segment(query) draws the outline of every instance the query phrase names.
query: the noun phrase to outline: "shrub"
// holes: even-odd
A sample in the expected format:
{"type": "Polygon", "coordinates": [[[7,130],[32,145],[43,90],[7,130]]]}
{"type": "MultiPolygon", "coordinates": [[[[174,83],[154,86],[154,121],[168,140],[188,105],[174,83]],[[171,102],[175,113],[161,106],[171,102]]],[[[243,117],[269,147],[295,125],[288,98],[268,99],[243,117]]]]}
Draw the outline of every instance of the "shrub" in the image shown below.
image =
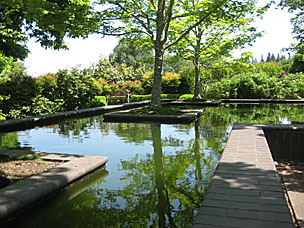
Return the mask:
{"type": "Polygon", "coordinates": [[[100,85],[100,90],[101,90],[103,95],[110,95],[119,91],[121,88],[117,83],[113,82],[108,83],[107,81],[101,79],[101,80],[98,81],[99,87],[100,85]]]}
{"type": "Polygon", "coordinates": [[[277,77],[281,75],[285,70],[284,71],[284,67],[281,63],[275,62],[261,62],[254,65],[253,73],[265,73],[269,76],[277,77]]]}
{"type": "Polygon", "coordinates": [[[297,54],[301,54],[299,53],[298,53],[292,58],[288,71],[291,73],[297,73],[301,72],[304,73],[304,60],[296,57],[297,55],[297,54]]]}
{"type": "MultiPolygon", "coordinates": [[[[161,94],[161,99],[191,99],[193,98],[193,94],[186,94],[182,95],[178,94],[161,94]]],[[[139,101],[147,100],[151,100],[151,96],[153,95],[150,94],[148,95],[133,95],[131,96],[131,100],[132,102],[139,101]]]]}
{"type": "Polygon", "coordinates": [[[290,74],[283,78],[269,77],[265,72],[260,74],[254,74],[236,75],[230,78],[223,79],[220,81],[211,85],[208,89],[206,93],[206,97],[215,99],[224,98],[246,98],[269,99],[299,99],[304,98],[304,76],[302,73],[296,74],[290,74]]]}
{"type": "Polygon", "coordinates": [[[179,99],[193,99],[194,95],[195,94],[186,94],[179,96],[179,99]]]}
{"type": "Polygon", "coordinates": [[[181,78],[180,74],[177,73],[167,72],[162,76],[162,93],[175,94],[180,92],[178,90],[181,83],[181,78]]]}
{"type": "Polygon", "coordinates": [[[20,111],[21,116],[26,116],[28,111],[28,107],[32,104],[32,99],[37,96],[38,92],[38,88],[35,79],[27,76],[23,71],[19,71],[19,69],[10,73],[10,79],[1,84],[0,85],[0,95],[3,96],[9,97],[9,99],[3,101],[1,109],[2,109],[4,113],[8,113],[12,110],[15,109],[20,111]]]}
{"type": "Polygon", "coordinates": [[[281,79],[278,80],[277,87],[278,88],[277,93],[277,97],[281,99],[303,99],[304,97],[304,74],[302,73],[298,73],[296,74],[290,74],[281,79]]]}
{"type": "Polygon", "coordinates": [[[0,110],[0,121],[5,120],[6,120],[6,116],[3,112],[2,114],[2,110],[0,110]]]}
{"type": "Polygon", "coordinates": [[[56,75],[54,75],[50,73],[47,74],[42,76],[41,76],[36,80],[38,85],[39,90],[41,95],[50,100],[54,100],[59,97],[57,93],[57,80],[56,75]]]}
{"type": "Polygon", "coordinates": [[[135,102],[147,100],[151,100],[151,96],[153,95],[150,94],[148,95],[132,95],[131,98],[131,102],[135,102]]]}
{"type": "Polygon", "coordinates": [[[51,113],[55,113],[61,111],[62,111],[63,101],[52,101],[47,98],[42,96],[43,95],[39,95],[33,99],[33,102],[30,107],[30,115],[42,115],[51,113]]]}
{"type": "Polygon", "coordinates": [[[93,105],[97,107],[98,106],[107,106],[108,104],[106,98],[106,96],[95,96],[95,97],[92,102],[93,102],[93,105]]]}
{"type": "Polygon", "coordinates": [[[274,98],[275,92],[276,78],[272,77],[268,77],[265,73],[263,74],[252,74],[236,75],[230,78],[225,78],[220,81],[213,84],[207,89],[206,94],[206,98],[216,99],[223,98],[261,98],[259,99],[266,98],[274,98]]]}
{"type": "Polygon", "coordinates": [[[150,72],[149,72],[143,76],[142,81],[142,86],[145,92],[145,94],[150,94],[152,92],[153,80],[154,72],[152,71],[150,72]]]}
{"type": "Polygon", "coordinates": [[[161,94],[161,99],[178,99],[180,95],[181,94],[161,94]]]}
{"type": "Polygon", "coordinates": [[[75,68],[70,71],[70,73],[66,70],[62,70],[58,72],[56,76],[57,78],[58,94],[58,98],[62,98],[64,100],[64,104],[65,110],[75,110],[83,108],[87,108],[91,107],[93,99],[98,95],[101,94],[101,88],[100,84],[96,82],[93,78],[87,75],[75,68]]]}
{"type": "MultiPolygon", "coordinates": [[[[167,72],[162,76],[162,93],[167,94],[176,94],[180,93],[180,90],[188,91],[188,88],[185,88],[186,79],[184,77],[183,81],[183,85],[182,83],[182,79],[181,75],[177,73],[167,72]]],[[[154,72],[152,71],[143,76],[142,82],[142,86],[145,94],[150,94],[152,91],[154,72]]]]}
{"type": "MultiPolygon", "coordinates": [[[[0,121],[3,120],[7,119],[6,118],[6,115],[3,113],[1,109],[0,110],[0,121]]],[[[0,94],[0,107],[2,107],[2,103],[4,99],[5,100],[9,99],[9,97],[1,96],[0,94]]]]}
{"type": "MultiPolygon", "coordinates": [[[[188,65],[184,67],[183,67],[180,72],[181,78],[181,86],[183,89],[181,90],[185,90],[186,93],[193,93],[194,91],[194,85],[195,69],[193,65],[188,65]]],[[[182,91],[181,93],[183,93],[182,91]]]]}
{"type": "Polygon", "coordinates": [[[129,81],[125,82],[122,84],[122,88],[121,89],[125,91],[129,91],[131,94],[135,94],[139,95],[144,93],[144,88],[143,90],[141,81],[137,80],[135,81],[129,81]]]}

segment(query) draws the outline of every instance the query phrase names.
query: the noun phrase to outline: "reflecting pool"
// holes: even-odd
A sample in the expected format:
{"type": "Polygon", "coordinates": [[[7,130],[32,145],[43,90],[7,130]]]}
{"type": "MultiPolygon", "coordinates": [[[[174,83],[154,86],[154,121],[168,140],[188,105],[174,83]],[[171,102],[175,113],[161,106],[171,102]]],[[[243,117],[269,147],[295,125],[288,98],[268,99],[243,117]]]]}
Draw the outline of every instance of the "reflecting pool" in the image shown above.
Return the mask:
{"type": "Polygon", "coordinates": [[[255,123],[304,123],[303,106],[277,105],[224,105],[216,108],[202,108],[203,114],[200,119],[188,125],[171,125],[152,123],[104,123],[101,116],[79,119],[70,119],[59,123],[55,125],[18,132],[6,133],[0,133],[0,148],[12,148],[57,153],[63,153],[85,155],[98,155],[107,156],[109,160],[105,169],[101,170],[57,195],[41,205],[18,217],[5,226],[10,227],[145,227],[191,227],[196,213],[202,202],[207,187],[210,182],[234,122],[255,123]]]}

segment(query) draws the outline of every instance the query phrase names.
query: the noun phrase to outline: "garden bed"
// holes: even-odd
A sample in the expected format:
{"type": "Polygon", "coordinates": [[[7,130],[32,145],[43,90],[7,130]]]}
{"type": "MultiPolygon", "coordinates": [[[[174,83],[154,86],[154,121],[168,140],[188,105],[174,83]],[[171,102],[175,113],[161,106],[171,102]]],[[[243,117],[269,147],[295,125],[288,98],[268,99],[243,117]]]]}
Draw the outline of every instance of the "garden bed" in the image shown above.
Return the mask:
{"type": "Polygon", "coordinates": [[[41,173],[47,170],[62,164],[62,162],[56,161],[46,161],[41,159],[21,157],[17,158],[4,156],[0,158],[0,188],[4,187],[17,181],[33,175],[41,173]]]}

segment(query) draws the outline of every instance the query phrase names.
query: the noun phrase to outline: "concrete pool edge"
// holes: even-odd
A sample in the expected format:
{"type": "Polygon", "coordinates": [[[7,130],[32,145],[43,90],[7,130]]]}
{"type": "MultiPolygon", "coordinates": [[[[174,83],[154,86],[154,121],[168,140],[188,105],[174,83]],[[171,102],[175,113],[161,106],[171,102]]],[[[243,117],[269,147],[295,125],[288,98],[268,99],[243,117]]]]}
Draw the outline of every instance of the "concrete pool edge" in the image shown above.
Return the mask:
{"type": "Polygon", "coordinates": [[[20,130],[24,130],[36,127],[37,126],[42,126],[59,122],[57,121],[65,118],[82,117],[87,117],[105,113],[112,110],[127,109],[139,107],[147,105],[151,102],[149,101],[139,101],[141,102],[136,102],[114,105],[104,106],[85,109],[76,110],[56,113],[30,117],[0,121],[0,132],[7,132],[20,130]]]}
{"type": "MultiPolygon", "coordinates": [[[[130,109],[143,106],[150,104],[150,99],[142,101],[112,105],[91,108],[69,111],[43,115],[29,117],[17,119],[12,119],[0,121],[0,132],[8,132],[22,130],[30,129],[39,126],[39,127],[53,124],[62,119],[68,118],[87,117],[96,115],[103,114],[112,110],[126,109],[130,109]]],[[[239,104],[237,103],[246,104],[257,104],[261,103],[284,104],[304,104],[304,100],[286,100],[264,99],[221,99],[210,102],[211,101],[199,102],[195,103],[187,100],[166,99],[162,99],[162,103],[170,105],[194,105],[207,107],[214,106],[218,106],[223,103],[224,104],[230,103],[231,104],[239,104]]]]}
{"type": "Polygon", "coordinates": [[[264,124],[234,124],[234,125],[217,168],[205,196],[197,216],[194,221],[193,228],[202,227],[286,227],[294,227],[290,211],[287,204],[281,184],[280,179],[273,161],[271,153],[263,130],[264,124]]]}
{"type": "MultiPolygon", "coordinates": [[[[84,156],[61,154],[57,154],[37,152],[33,152],[38,157],[49,160],[65,161],[64,163],[42,173],[26,178],[4,188],[0,189],[0,224],[6,221],[9,217],[35,203],[49,196],[53,193],[62,189],[105,165],[109,158],[102,156],[84,156]]],[[[8,155],[9,151],[0,151],[0,154],[8,155]]]]}

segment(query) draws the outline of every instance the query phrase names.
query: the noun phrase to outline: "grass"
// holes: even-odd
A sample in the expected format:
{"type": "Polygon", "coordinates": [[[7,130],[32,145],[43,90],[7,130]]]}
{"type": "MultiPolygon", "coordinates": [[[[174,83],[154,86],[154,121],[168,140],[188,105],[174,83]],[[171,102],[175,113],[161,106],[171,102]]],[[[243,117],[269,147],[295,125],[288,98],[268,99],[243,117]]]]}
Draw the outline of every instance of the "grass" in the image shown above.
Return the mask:
{"type": "Polygon", "coordinates": [[[133,110],[125,114],[143,115],[180,115],[184,113],[179,110],[179,107],[166,107],[162,106],[162,107],[156,110],[149,110],[149,107],[145,107],[138,109],[133,110]]]}
{"type": "Polygon", "coordinates": [[[33,160],[42,162],[43,160],[43,159],[35,157],[25,156],[11,156],[13,157],[7,156],[0,156],[0,161],[5,162],[13,161],[22,160],[33,160]]]}

